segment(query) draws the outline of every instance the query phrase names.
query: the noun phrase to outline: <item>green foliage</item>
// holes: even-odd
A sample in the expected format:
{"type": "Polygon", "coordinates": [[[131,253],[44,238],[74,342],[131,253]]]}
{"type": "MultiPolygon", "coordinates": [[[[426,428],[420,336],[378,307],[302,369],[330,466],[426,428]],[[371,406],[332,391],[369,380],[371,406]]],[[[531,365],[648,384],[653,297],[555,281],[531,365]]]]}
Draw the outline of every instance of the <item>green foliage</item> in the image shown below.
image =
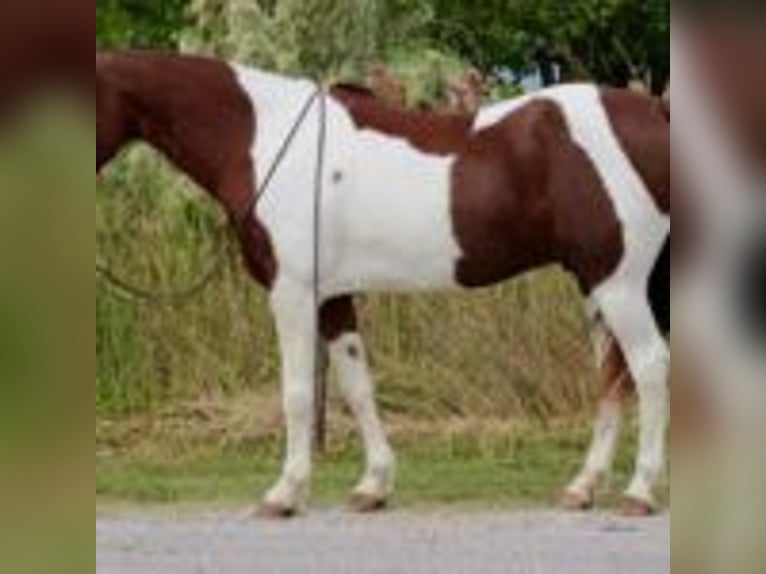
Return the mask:
{"type": "Polygon", "coordinates": [[[377,26],[377,2],[369,0],[282,0],[269,9],[265,4],[252,0],[193,0],[190,10],[196,24],[186,32],[182,43],[185,50],[208,53],[278,71],[324,78],[336,78],[353,74],[372,58],[376,48],[377,26]]]}
{"type": "Polygon", "coordinates": [[[136,0],[96,0],[96,45],[101,48],[127,47],[140,48],[173,48],[177,43],[178,37],[186,22],[185,12],[189,0],[160,0],[156,1],[136,0]]]}
{"type": "Polygon", "coordinates": [[[539,68],[548,73],[555,64],[562,68],[566,79],[589,79],[621,86],[635,76],[651,82],[656,91],[663,88],[669,76],[670,0],[486,0],[479,3],[466,0],[166,0],[155,2],[136,0],[97,0],[97,46],[168,47],[183,45],[186,50],[205,52],[256,64],[266,68],[329,78],[360,78],[367,64],[374,59],[401,61],[397,54],[410,53],[413,59],[427,63],[434,52],[459,56],[492,77],[505,78],[509,69],[522,74],[539,68]]]}
{"type": "Polygon", "coordinates": [[[670,0],[488,0],[477,4],[460,0],[433,0],[437,20],[444,31],[436,31],[442,41],[453,47],[488,74],[496,74],[509,69],[523,73],[539,66],[562,65],[566,79],[589,79],[623,86],[631,76],[651,79],[655,86],[663,87],[669,75],[668,55],[670,11],[670,0]],[[450,30],[463,30],[462,34],[450,30]]]}
{"type": "Polygon", "coordinates": [[[425,46],[406,49],[393,49],[388,56],[387,60],[392,70],[407,88],[408,104],[412,106],[426,105],[446,101],[446,86],[448,81],[457,80],[467,67],[466,63],[456,56],[425,46]]]}

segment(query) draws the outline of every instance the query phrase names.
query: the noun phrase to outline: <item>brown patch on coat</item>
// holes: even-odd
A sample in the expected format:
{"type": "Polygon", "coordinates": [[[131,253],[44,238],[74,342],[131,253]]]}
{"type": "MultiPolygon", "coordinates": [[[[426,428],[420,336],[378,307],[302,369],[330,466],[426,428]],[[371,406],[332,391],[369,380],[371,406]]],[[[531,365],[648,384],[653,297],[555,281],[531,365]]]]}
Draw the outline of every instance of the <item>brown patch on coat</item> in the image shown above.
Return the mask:
{"type": "Polygon", "coordinates": [[[666,214],[670,214],[670,143],[669,102],[665,105],[661,99],[625,90],[603,89],[602,100],[614,130],[622,146],[660,209],[666,214]]]}
{"type": "Polygon", "coordinates": [[[624,254],[621,227],[611,201],[595,168],[586,154],[572,139],[562,112],[554,102],[541,99],[532,102],[496,124],[475,134],[455,164],[452,177],[452,214],[456,236],[464,254],[458,265],[457,276],[459,283],[467,287],[486,286],[546,265],[559,263],[574,273],[586,293],[612,274],[624,254]]]}
{"type": "Polygon", "coordinates": [[[330,343],[338,339],[343,335],[357,332],[358,328],[357,318],[352,297],[348,296],[344,296],[329,300],[322,305],[320,309],[320,331],[323,338],[326,342],[330,343]]]}
{"type": "Polygon", "coordinates": [[[437,155],[449,155],[457,153],[464,149],[471,136],[471,132],[475,119],[475,114],[454,113],[425,110],[415,110],[392,104],[377,98],[373,92],[364,88],[346,84],[339,84],[331,88],[331,95],[346,108],[356,126],[360,129],[370,129],[387,135],[405,140],[415,148],[425,153],[437,155]]]}
{"type": "Polygon", "coordinates": [[[174,165],[217,199],[235,224],[249,271],[264,286],[271,287],[277,274],[277,263],[267,230],[247,210],[256,185],[251,152],[256,126],[256,114],[250,99],[241,89],[233,69],[225,63],[210,59],[157,53],[122,52],[96,54],[97,141],[97,173],[125,146],[136,141],[145,142],[167,157],[174,165]]]}

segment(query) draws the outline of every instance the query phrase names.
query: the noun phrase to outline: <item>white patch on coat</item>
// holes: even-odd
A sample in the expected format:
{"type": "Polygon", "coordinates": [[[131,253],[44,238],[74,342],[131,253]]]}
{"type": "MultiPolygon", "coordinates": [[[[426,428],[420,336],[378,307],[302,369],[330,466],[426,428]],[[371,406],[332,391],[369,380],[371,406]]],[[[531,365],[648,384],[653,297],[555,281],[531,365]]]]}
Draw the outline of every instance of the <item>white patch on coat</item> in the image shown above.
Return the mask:
{"type": "MultiPolygon", "coordinates": [[[[455,266],[462,253],[453,234],[450,208],[450,174],[455,158],[434,156],[419,152],[405,141],[367,130],[357,129],[345,108],[328,95],[326,157],[324,164],[321,251],[321,294],[325,297],[367,290],[407,290],[451,287],[455,285],[455,266]]],[[[310,281],[313,276],[313,199],[319,123],[319,108],[317,103],[278,169],[268,191],[257,208],[257,215],[270,234],[281,273],[285,273],[299,281],[310,281]]],[[[269,170],[299,111],[316,88],[310,83],[238,68],[240,83],[252,100],[257,115],[257,131],[252,153],[258,180],[269,170]]]]}
{"type": "MultiPolygon", "coordinates": [[[[620,434],[622,417],[622,398],[618,390],[624,379],[619,379],[614,381],[608,381],[608,390],[599,402],[591,443],[582,469],[575,479],[571,482],[565,491],[577,499],[592,503],[596,488],[607,475],[611,469],[620,434]]],[[[609,330],[600,318],[594,318],[591,328],[591,337],[597,365],[603,377],[609,366],[608,362],[615,342],[609,330]]],[[[627,376],[622,372],[621,377],[627,376]]]]}
{"type": "Polygon", "coordinates": [[[364,445],[366,457],[366,467],[364,475],[354,490],[355,493],[383,499],[390,494],[393,488],[395,469],[395,458],[381,423],[376,406],[373,380],[369,367],[363,340],[358,333],[347,333],[338,338],[329,345],[331,363],[337,373],[341,391],[356,420],[364,445]]]}
{"type": "Polygon", "coordinates": [[[592,441],[583,468],[580,473],[567,488],[567,492],[587,501],[591,502],[595,489],[611,468],[620,432],[622,412],[622,406],[618,399],[607,399],[600,401],[594,427],[592,441]]]}

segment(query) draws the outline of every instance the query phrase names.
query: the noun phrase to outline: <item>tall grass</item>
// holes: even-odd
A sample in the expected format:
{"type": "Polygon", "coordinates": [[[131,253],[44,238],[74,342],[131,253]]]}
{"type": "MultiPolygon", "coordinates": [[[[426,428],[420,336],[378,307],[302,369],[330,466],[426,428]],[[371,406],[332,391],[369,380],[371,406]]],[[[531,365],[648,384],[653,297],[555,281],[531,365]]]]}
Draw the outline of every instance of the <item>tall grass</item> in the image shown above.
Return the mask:
{"type": "MultiPolygon", "coordinates": [[[[379,386],[379,398],[388,415],[427,421],[441,419],[537,419],[577,415],[592,404],[592,367],[580,297],[569,277],[555,270],[546,270],[494,289],[468,294],[443,294],[408,296],[361,296],[358,303],[379,386]]],[[[234,255],[218,278],[197,299],[175,307],[124,303],[99,281],[96,300],[97,414],[110,417],[121,414],[155,412],[188,402],[236,402],[238,396],[263,396],[265,404],[278,393],[278,353],[264,294],[249,278],[234,255]]],[[[136,149],[111,168],[97,191],[97,250],[115,271],[138,283],[164,290],[186,283],[209,262],[214,250],[212,238],[221,215],[215,205],[154,155],[136,149]]]]}

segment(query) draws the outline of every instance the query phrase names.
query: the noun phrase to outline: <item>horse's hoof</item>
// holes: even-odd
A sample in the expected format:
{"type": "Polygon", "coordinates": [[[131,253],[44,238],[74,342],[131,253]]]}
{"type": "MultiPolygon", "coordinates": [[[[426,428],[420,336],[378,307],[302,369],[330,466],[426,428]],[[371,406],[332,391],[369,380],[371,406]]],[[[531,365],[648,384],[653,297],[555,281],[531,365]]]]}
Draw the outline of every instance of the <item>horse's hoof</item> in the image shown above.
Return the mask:
{"type": "Polygon", "coordinates": [[[256,517],[269,520],[284,520],[292,518],[297,515],[297,510],[293,507],[288,506],[275,503],[263,502],[256,511],[256,517]]]}
{"type": "Polygon", "coordinates": [[[348,499],[348,507],[352,512],[366,514],[379,512],[385,510],[388,506],[388,500],[386,496],[382,495],[376,495],[360,492],[353,492],[348,499]]]}
{"type": "Polygon", "coordinates": [[[625,496],[620,504],[619,513],[621,515],[628,518],[646,518],[654,516],[657,514],[657,508],[651,502],[633,497],[629,496],[625,496]]]}
{"type": "Polygon", "coordinates": [[[591,510],[594,505],[593,498],[590,494],[571,491],[565,491],[560,498],[559,505],[563,510],[571,512],[583,512],[591,510]]]}

